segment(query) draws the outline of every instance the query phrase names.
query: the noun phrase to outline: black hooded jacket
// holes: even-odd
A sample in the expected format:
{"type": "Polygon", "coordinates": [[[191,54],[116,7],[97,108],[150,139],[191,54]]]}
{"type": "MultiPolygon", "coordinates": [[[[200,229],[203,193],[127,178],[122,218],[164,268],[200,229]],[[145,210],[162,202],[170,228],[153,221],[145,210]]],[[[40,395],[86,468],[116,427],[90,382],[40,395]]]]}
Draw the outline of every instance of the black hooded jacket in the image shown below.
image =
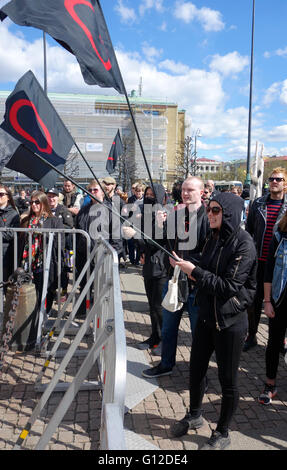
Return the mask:
{"type": "MultiPolygon", "coordinates": [[[[141,240],[136,240],[141,254],[145,254],[145,262],[143,266],[143,276],[146,278],[160,278],[167,277],[167,273],[164,261],[165,253],[146,239],[139,239],[141,240]]],[[[144,217],[146,217],[146,221],[150,220],[149,228],[153,231],[147,234],[154,240],[158,242],[163,240],[157,240],[154,228],[155,226],[154,222],[155,216],[155,204],[162,208],[166,201],[166,192],[164,187],[160,184],[153,183],[153,186],[156,197],[153,201],[146,198],[147,187],[144,193],[143,202],[141,206],[142,217],[141,220],[141,230],[144,234],[147,227],[145,222],[144,224],[144,217]]]]}
{"type": "Polygon", "coordinates": [[[211,326],[221,329],[231,326],[241,315],[246,313],[246,309],[252,303],[256,289],[256,273],[257,261],[255,245],[250,235],[240,227],[241,217],[244,201],[239,197],[231,193],[220,193],[211,200],[218,203],[222,208],[222,224],[219,232],[213,232],[207,239],[199,265],[193,270],[192,275],[196,280],[197,292],[196,300],[199,307],[199,317],[211,326]]]}

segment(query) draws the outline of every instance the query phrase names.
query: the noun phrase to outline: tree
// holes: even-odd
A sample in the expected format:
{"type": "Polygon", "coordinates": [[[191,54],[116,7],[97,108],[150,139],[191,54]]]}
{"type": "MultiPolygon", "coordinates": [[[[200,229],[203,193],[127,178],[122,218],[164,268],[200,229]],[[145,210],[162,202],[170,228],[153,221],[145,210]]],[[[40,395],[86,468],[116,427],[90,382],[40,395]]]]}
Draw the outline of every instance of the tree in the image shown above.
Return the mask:
{"type": "Polygon", "coordinates": [[[176,177],[179,179],[186,179],[190,175],[196,174],[197,165],[196,162],[197,157],[193,151],[193,137],[187,136],[184,140],[179,149],[176,153],[175,164],[176,162],[176,177]]]}

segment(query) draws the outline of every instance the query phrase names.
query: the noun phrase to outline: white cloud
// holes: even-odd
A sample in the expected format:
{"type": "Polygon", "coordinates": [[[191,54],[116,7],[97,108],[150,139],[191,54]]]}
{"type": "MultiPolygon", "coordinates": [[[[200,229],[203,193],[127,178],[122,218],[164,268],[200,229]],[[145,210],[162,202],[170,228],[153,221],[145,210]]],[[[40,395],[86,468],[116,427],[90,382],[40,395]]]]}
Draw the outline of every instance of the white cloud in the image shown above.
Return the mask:
{"type": "Polygon", "coordinates": [[[249,63],[249,57],[240,55],[237,51],[235,51],[222,56],[218,54],[214,55],[210,63],[210,69],[220,73],[225,76],[235,75],[242,71],[249,63]]]}
{"type": "Polygon", "coordinates": [[[141,5],[140,3],[139,9],[140,15],[144,15],[146,11],[151,9],[154,8],[155,8],[155,10],[159,12],[163,12],[164,10],[163,4],[163,0],[142,0],[141,5]]]}
{"type": "Polygon", "coordinates": [[[137,17],[134,9],[133,8],[129,8],[123,4],[123,0],[118,0],[118,1],[114,8],[119,14],[121,18],[121,21],[125,23],[130,23],[136,21],[137,17]]]}
{"type": "Polygon", "coordinates": [[[222,19],[222,16],[220,12],[206,7],[198,8],[191,2],[185,2],[182,0],[177,0],[175,6],[174,16],[178,19],[182,20],[186,23],[189,23],[195,20],[202,24],[204,30],[208,32],[212,31],[216,32],[224,29],[225,25],[222,19]]]}
{"type": "Polygon", "coordinates": [[[146,42],[146,41],[142,43],[142,50],[147,60],[152,61],[158,58],[162,55],[163,51],[162,49],[156,49],[155,47],[151,46],[146,42]]]}
{"type": "Polygon", "coordinates": [[[178,63],[172,60],[168,59],[165,60],[159,63],[159,67],[160,69],[164,69],[171,72],[175,74],[183,74],[188,73],[189,69],[190,68],[186,65],[181,63],[178,63]]]}

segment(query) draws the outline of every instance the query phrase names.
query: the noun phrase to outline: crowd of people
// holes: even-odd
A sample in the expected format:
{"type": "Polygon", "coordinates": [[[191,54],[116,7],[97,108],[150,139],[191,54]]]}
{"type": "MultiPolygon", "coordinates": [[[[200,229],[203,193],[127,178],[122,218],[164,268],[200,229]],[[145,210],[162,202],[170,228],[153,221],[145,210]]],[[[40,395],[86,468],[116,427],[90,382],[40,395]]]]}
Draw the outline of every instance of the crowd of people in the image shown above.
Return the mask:
{"type": "MultiPolygon", "coordinates": [[[[192,342],[190,361],[190,407],[185,417],[172,425],[171,432],[177,438],[203,425],[202,408],[203,396],[208,386],[208,366],[211,356],[215,351],[222,394],[220,414],[216,428],[205,445],[204,449],[224,449],[230,445],[229,427],[239,400],[237,378],[241,354],[257,345],[257,333],[263,305],[270,324],[266,354],[266,382],[258,399],[261,404],[268,405],[277,393],[276,378],[280,355],[285,352],[285,337],[287,325],[287,171],[279,166],[273,170],[268,179],[269,191],[253,201],[249,201],[248,188],[231,187],[229,191],[217,191],[212,180],[204,182],[200,177],[190,176],[183,181],[175,183],[170,194],[161,184],[144,185],[140,182],[133,184],[130,195],[124,192],[110,175],[100,180],[93,179],[87,187],[88,194],[81,194],[70,180],[64,181],[63,188],[51,188],[46,191],[33,191],[28,198],[23,190],[14,202],[11,190],[4,185],[0,185],[0,227],[8,227],[3,236],[3,281],[7,280],[13,269],[11,261],[12,239],[9,227],[35,228],[39,227],[80,229],[90,234],[93,243],[100,232],[116,251],[124,266],[128,259],[133,267],[141,266],[151,321],[150,336],[135,346],[142,350],[149,349],[153,355],[160,356],[160,364],[142,371],[147,379],[171,374],[176,362],[177,337],[183,311],[189,314],[192,342]],[[180,268],[178,283],[179,297],[182,307],[173,313],[161,305],[176,266],[180,268]]],[[[41,235],[35,231],[32,241],[32,270],[37,293],[41,300],[43,278],[43,243],[41,235]]],[[[55,241],[47,293],[47,312],[52,308],[57,286],[57,247],[55,241]]],[[[79,273],[87,260],[85,239],[77,235],[76,269],[79,273]]],[[[19,265],[27,270],[28,252],[28,238],[24,231],[20,236],[19,265]]],[[[62,298],[66,300],[69,276],[68,265],[63,261],[61,282],[62,298]]],[[[71,239],[66,235],[63,248],[70,253],[73,247],[71,239]]],[[[77,314],[80,318],[86,314],[86,305],[83,301],[77,314]]],[[[83,278],[80,290],[86,285],[83,278]]]]}

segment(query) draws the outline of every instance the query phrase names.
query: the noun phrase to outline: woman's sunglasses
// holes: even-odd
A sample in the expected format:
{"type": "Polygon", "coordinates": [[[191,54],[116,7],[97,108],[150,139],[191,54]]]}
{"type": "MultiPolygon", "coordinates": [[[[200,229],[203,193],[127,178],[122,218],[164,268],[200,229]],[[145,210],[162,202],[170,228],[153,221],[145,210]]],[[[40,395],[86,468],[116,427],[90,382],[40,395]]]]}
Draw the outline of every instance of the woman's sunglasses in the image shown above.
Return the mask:
{"type": "Polygon", "coordinates": [[[215,206],[216,207],[207,207],[207,213],[212,212],[213,215],[217,215],[223,210],[219,207],[215,206]]]}
{"type": "Polygon", "coordinates": [[[33,204],[39,205],[42,203],[38,200],[34,200],[30,202],[31,207],[33,204]]]}

